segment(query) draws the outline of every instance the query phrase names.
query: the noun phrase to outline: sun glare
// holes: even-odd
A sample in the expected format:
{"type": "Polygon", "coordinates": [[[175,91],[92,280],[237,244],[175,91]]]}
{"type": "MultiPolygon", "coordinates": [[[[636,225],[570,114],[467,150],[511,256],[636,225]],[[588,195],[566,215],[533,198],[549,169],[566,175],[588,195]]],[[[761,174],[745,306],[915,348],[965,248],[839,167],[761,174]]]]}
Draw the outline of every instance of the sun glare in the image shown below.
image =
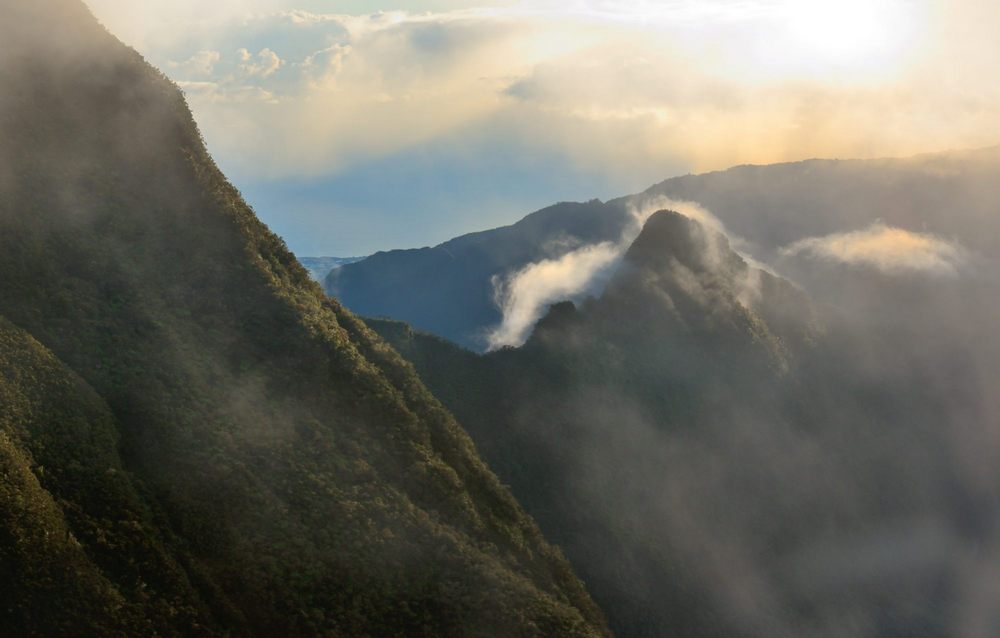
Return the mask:
{"type": "Polygon", "coordinates": [[[796,50],[812,62],[852,71],[865,70],[876,72],[892,68],[901,62],[911,42],[915,16],[914,3],[905,3],[900,0],[789,0],[782,5],[782,19],[796,50]]]}

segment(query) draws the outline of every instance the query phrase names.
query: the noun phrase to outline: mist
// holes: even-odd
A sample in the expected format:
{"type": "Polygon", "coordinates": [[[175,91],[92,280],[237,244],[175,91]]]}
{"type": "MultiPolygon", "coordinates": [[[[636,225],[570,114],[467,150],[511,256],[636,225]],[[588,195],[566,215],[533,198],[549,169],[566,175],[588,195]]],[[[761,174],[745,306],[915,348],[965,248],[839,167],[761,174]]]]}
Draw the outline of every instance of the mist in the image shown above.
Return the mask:
{"type": "Polygon", "coordinates": [[[898,228],[890,228],[879,222],[863,230],[803,239],[781,249],[780,253],[783,258],[792,258],[803,254],[813,258],[833,261],[845,264],[856,264],[872,266],[887,274],[912,271],[935,275],[957,277],[967,264],[968,257],[964,248],[959,245],[925,233],[914,233],[898,228]]]}
{"type": "MultiPolygon", "coordinates": [[[[324,294],[279,238],[265,226],[215,164],[178,86],[100,26],[79,0],[12,0],[0,2],[0,472],[0,593],[4,599],[0,635],[164,635],[249,636],[391,635],[467,636],[485,626],[516,636],[546,625],[586,638],[609,635],[600,613],[570,568],[482,461],[466,435],[402,360],[357,318],[324,294]]],[[[273,76],[282,65],[266,52],[242,57],[246,74],[273,76]]],[[[192,63],[210,67],[217,60],[209,54],[192,63]]]]}
{"type": "Polygon", "coordinates": [[[1000,452],[1000,401],[993,389],[1000,384],[1000,275],[994,238],[1000,229],[993,183],[994,150],[879,162],[823,162],[757,167],[673,179],[626,200],[636,219],[617,242],[590,244],[517,270],[497,288],[499,305],[513,346],[486,355],[464,372],[471,398],[452,394],[448,373],[415,360],[419,371],[459,417],[500,475],[571,559],[621,636],[872,637],[895,636],[986,638],[1000,631],[996,586],[1000,472],[993,461],[1000,452]],[[698,227],[663,226],[647,233],[652,212],[676,209],[698,227]]]}
{"type": "MultiPolygon", "coordinates": [[[[628,222],[624,225],[620,238],[615,242],[601,242],[580,246],[567,251],[555,249],[560,256],[537,261],[505,274],[492,276],[493,299],[502,316],[501,324],[489,330],[487,337],[487,351],[523,345],[536,323],[554,303],[565,301],[579,302],[589,297],[599,296],[626,252],[641,231],[647,219],[655,212],[666,209],[678,212],[697,222],[710,231],[706,245],[711,249],[703,256],[716,266],[720,257],[715,239],[716,233],[726,237],[730,245],[741,247],[747,242],[727,232],[723,224],[708,210],[694,202],[676,201],[660,194],[631,202],[627,208],[628,222]]],[[[743,298],[749,304],[756,293],[755,271],[751,271],[744,283],[743,298]]],[[[746,259],[753,260],[749,255],[741,255],[746,259]]]]}
{"type": "Polygon", "coordinates": [[[567,300],[577,300],[583,296],[597,292],[598,279],[621,257],[623,245],[606,242],[572,250],[558,259],[535,262],[504,278],[494,276],[493,282],[495,302],[503,314],[503,322],[488,335],[488,351],[502,347],[523,345],[534,325],[552,303],[567,300]]]}
{"type": "MultiPolygon", "coordinates": [[[[594,537],[566,537],[571,557],[592,561],[585,572],[592,583],[624,569],[636,582],[628,588],[646,615],[674,586],[667,572],[701,592],[697,602],[722,620],[724,630],[752,636],[882,636],[899,630],[910,636],[988,637],[999,631],[995,588],[984,575],[996,569],[997,470],[988,460],[997,450],[998,404],[991,389],[999,382],[996,279],[978,274],[973,283],[950,268],[886,275],[880,258],[846,274],[799,276],[817,303],[827,305],[822,317],[826,330],[814,352],[799,353],[787,378],[779,382],[730,387],[723,399],[699,403],[694,418],[651,414],[649,399],[628,399],[616,381],[595,382],[559,395],[559,403],[524,411],[517,422],[525,430],[540,420],[573,423],[568,431],[539,443],[563,460],[569,455],[561,488],[575,495],[573,505],[606,522],[590,528],[594,537]],[[648,552],[647,566],[623,566],[624,555],[648,552]]],[[[707,389],[685,388],[696,396],[707,389]]]]}
{"type": "MultiPolygon", "coordinates": [[[[469,323],[450,316],[456,335],[484,329],[489,352],[479,355],[391,320],[362,320],[323,292],[215,166],[178,87],[101,29],[75,0],[13,0],[0,23],[0,352],[1,552],[2,634],[55,635],[80,628],[96,635],[489,636],[663,638],[993,638],[1000,634],[1000,187],[998,148],[892,160],[798,162],[676,177],[621,201],[556,204],[508,228],[462,236],[434,248],[374,255],[374,275],[346,265],[326,283],[356,274],[369,291],[386,282],[396,307],[473,309],[469,323]]],[[[526,40],[522,12],[388,13],[364,17],[288,14],[266,0],[261,21],[344,27],[352,39],[307,52],[315,76],[297,77],[308,59],[265,44],[189,51],[173,60],[209,119],[240,113],[226,130],[258,162],[275,138],[289,143],[264,172],[311,174],[359,155],[374,157],[430,141],[459,123],[488,128],[499,110],[533,134],[558,121],[544,141],[597,165],[621,156],[623,172],[689,145],[692,166],[741,157],[775,125],[788,133],[759,157],[834,149],[919,147],[921,124],[963,111],[970,69],[941,109],[925,104],[869,146],[865,122],[897,102],[896,87],[855,86],[829,103],[830,85],[802,88],[806,70],[772,59],[796,81],[776,102],[754,102],[771,84],[718,86],[676,59],[661,67],[636,60],[632,94],[617,82],[620,58],[591,58],[606,95],[581,82],[579,51],[608,52],[658,12],[624,13],[623,3],[583,3],[573,15],[587,26],[614,13],[625,26],[609,41],[591,42],[589,27],[508,67],[494,62],[526,40]],[[383,103],[373,121],[394,123],[371,138],[328,112],[345,95],[351,116],[383,103]],[[674,131],[633,156],[630,146],[663,128],[674,131]],[[253,125],[263,112],[283,115],[273,130],[253,125]],[[735,142],[730,134],[749,121],[763,123],[735,142]],[[301,90],[321,92],[317,100],[282,101],[301,90]],[[675,76],[685,80],[677,94],[658,94],[675,76]],[[861,110],[837,103],[866,93],[861,110]]],[[[992,109],[933,134],[933,142],[981,139],[992,109]]],[[[550,34],[561,14],[527,11],[550,34]]],[[[142,7],[122,19],[143,24],[142,7]]]]}

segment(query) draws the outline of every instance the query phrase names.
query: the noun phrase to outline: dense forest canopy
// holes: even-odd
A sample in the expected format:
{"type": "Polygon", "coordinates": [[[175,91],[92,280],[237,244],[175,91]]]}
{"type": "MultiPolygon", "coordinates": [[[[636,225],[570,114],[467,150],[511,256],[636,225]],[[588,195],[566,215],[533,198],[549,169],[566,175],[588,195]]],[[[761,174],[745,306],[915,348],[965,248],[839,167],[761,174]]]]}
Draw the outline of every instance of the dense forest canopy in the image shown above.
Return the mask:
{"type": "Polygon", "coordinates": [[[468,437],[401,359],[359,320],[322,292],[276,236],[266,229],[210,159],[179,89],[99,26],[79,0],[9,0],[0,6],[0,320],[0,437],[4,478],[0,502],[0,574],[5,600],[0,626],[3,635],[76,635],[607,636],[601,614],[565,561],[480,459],[468,437]]]}

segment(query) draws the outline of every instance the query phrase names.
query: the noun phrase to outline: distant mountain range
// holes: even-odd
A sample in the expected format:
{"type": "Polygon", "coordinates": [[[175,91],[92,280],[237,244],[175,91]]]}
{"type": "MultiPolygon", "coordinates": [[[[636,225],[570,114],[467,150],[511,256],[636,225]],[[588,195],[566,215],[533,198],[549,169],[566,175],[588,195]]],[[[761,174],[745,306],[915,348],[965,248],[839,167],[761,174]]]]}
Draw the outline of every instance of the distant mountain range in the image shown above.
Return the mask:
{"type": "Polygon", "coordinates": [[[616,240],[631,220],[625,207],[608,205],[596,200],[582,204],[570,203],[559,204],[530,215],[514,225],[459,237],[433,248],[381,252],[331,272],[325,282],[325,290],[363,316],[398,318],[420,329],[443,336],[472,349],[483,350],[487,346],[487,331],[501,322],[502,316],[495,298],[494,279],[540,260],[558,257],[580,246],[616,240]]]}
{"type": "Polygon", "coordinates": [[[982,466],[1000,404],[979,394],[999,377],[996,277],[963,279],[880,272],[877,267],[815,266],[837,284],[815,289],[834,304],[812,302],[801,288],[745,262],[722,234],[673,211],[653,213],[600,294],[578,303],[553,304],[524,345],[480,355],[397,321],[367,321],[398,350],[469,430],[482,454],[551,538],[563,548],[621,637],[631,637],[960,636],[963,613],[976,613],[985,627],[999,628],[997,616],[975,605],[996,562],[969,571],[966,553],[976,547],[996,548],[997,473],[982,466]]]}
{"type": "Polygon", "coordinates": [[[361,315],[397,319],[480,352],[490,346],[488,334],[500,324],[504,316],[497,298],[497,282],[536,262],[559,258],[585,245],[619,241],[633,214],[694,201],[721,221],[732,235],[742,240],[741,251],[763,262],[773,263],[783,248],[806,238],[862,229],[879,222],[907,230],[958,239],[965,247],[988,254],[1000,254],[996,201],[1000,201],[1000,147],[974,151],[941,153],[902,159],[866,160],[816,160],[764,166],[742,166],[719,172],[671,178],[639,194],[603,203],[595,200],[584,204],[563,203],[535,212],[514,225],[460,237],[433,248],[381,252],[337,270],[326,279],[326,290],[361,315]]]}
{"type": "Polygon", "coordinates": [[[360,261],[364,257],[350,257],[346,258],[338,257],[298,257],[299,262],[304,266],[313,280],[322,283],[333,270],[342,266],[360,261]]]}

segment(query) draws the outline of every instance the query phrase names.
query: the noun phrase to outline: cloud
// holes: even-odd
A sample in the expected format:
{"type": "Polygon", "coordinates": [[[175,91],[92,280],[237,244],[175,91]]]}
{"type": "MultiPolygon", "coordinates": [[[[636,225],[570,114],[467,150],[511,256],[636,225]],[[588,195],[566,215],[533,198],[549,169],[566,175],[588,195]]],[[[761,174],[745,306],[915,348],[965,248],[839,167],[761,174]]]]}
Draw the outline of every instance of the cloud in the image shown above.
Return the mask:
{"type": "Polygon", "coordinates": [[[297,10],[255,15],[217,28],[208,39],[224,52],[209,76],[185,63],[192,55],[179,51],[166,66],[178,82],[214,82],[215,90],[189,93],[192,108],[213,148],[230,171],[266,178],[327,174],[404,150],[437,137],[448,135],[495,111],[504,100],[500,94],[512,71],[524,72],[518,51],[528,35],[511,21],[487,11],[459,11],[416,15],[403,12],[382,12],[360,16],[320,14],[297,10]],[[254,106],[245,97],[254,94],[267,97],[254,106]]]}
{"type": "Polygon", "coordinates": [[[551,304],[562,300],[575,298],[588,290],[597,276],[617,261],[621,255],[621,248],[610,241],[586,246],[572,251],[557,259],[549,259],[530,264],[506,278],[494,277],[495,298],[504,315],[502,323],[488,335],[488,344],[490,351],[506,346],[519,346],[525,342],[535,324],[551,304]]]}
{"type": "Polygon", "coordinates": [[[196,53],[184,62],[172,62],[168,64],[168,68],[176,75],[182,75],[185,77],[203,77],[210,76],[221,59],[221,52],[213,50],[203,50],[196,53]]]}
{"type": "Polygon", "coordinates": [[[342,44],[335,44],[307,56],[302,64],[304,71],[309,78],[309,85],[311,89],[317,89],[324,85],[330,86],[343,69],[351,50],[350,45],[342,44]]]}
{"type": "MultiPolygon", "coordinates": [[[[895,155],[988,143],[982,133],[1000,125],[1000,94],[963,69],[942,76],[938,62],[956,59],[954,34],[968,25],[962,11],[941,9],[928,0],[904,5],[897,0],[850,1],[845,21],[853,16],[876,32],[846,51],[840,45],[857,34],[832,38],[823,31],[828,12],[816,3],[732,2],[581,0],[574,2],[526,1],[499,7],[420,11],[359,11],[354,15],[309,11],[323,3],[286,0],[255,0],[247,4],[224,2],[202,13],[195,2],[122,3],[118,0],[92,0],[96,12],[127,33],[142,33],[140,50],[179,81],[213,81],[219,88],[211,95],[191,95],[195,114],[224,165],[260,177],[327,174],[433,140],[454,144],[454,133],[474,124],[495,133],[497,140],[517,138],[547,154],[555,152],[584,170],[603,170],[629,185],[678,165],[695,170],[817,156],[895,155]],[[246,96],[251,85],[270,97],[265,108],[250,108],[242,98],[224,99],[227,91],[246,96]],[[935,50],[934,59],[918,59],[910,54],[919,42],[935,50]],[[810,45],[810,40],[838,43],[831,49],[810,45]],[[893,27],[878,41],[882,22],[893,27]]],[[[986,34],[977,29],[974,44],[962,39],[960,54],[981,72],[996,58],[986,34]]]]}
{"type": "Polygon", "coordinates": [[[268,48],[264,48],[255,56],[250,53],[246,48],[241,48],[237,52],[241,62],[240,68],[246,75],[267,78],[275,74],[285,63],[275,52],[268,48]]]}
{"type": "MultiPolygon", "coordinates": [[[[673,200],[662,195],[634,201],[628,210],[632,221],[627,224],[618,240],[576,247],[555,258],[542,260],[528,265],[506,276],[493,277],[494,299],[503,316],[501,323],[487,335],[488,349],[493,350],[507,346],[520,346],[527,340],[534,326],[552,304],[566,300],[578,301],[585,296],[598,294],[651,215],[659,210],[672,210],[700,223],[704,228],[715,232],[707,234],[705,260],[710,268],[722,264],[722,247],[715,239],[724,235],[736,251],[747,243],[728,232],[720,220],[704,207],[694,202],[673,200]]],[[[738,291],[739,301],[749,307],[759,296],[759,272],[750,268],[738,291]]]]}
{"type": "Polygon", "coordinates": [[[630,207],[631,223],[627,224],[618,240],[614,242],[604,242],[573,248],[558,257],[535,262],[505,276],[493,276],[494,301],[502,314],[502,322],[487,335],[488,350],[494,350],[507,346],[520,346],[526,341],[537,322],[552,304],[566,300],[577,301],[588,295],[599,294],[601,287],[639,233],[648,217],[658,210],[657,205],[668,205],[673,202],[663,198],[630,207]]]}
{"type": "Polygon", "coordinates": [[[834,262],[870,266],[888,274],[910,273],[917,272],[940,276],[957,276],[969,262],[967,252],[959,245],[926,233],[917,233],[876,223],[863,230],[803,239],[782,249],[781,254],[786,257],[801,255],[834,262]]]}
{"type": "MultiPolygon", "coordinates": [[[[555,180],[555,166],[578,175],[600,175],[608,191],[583,178],[565,189],[570,199],[608,198],[643,188],[672,174],[812,157],[898,156],[950,148],[979,147],[999,141],[986,132],[1000,130],[1000,84],[993,82],[1000,57],[988,27],[1000,19],[995,3],[880,0],[847,0],[844,17],[817,1],[594,0],[501,2],[504,6],[471,8],[460,2],[405,3],[411,11],[373,11],[362,1],[336,5],[345,13],[322,12],[331,5],[315,0],[227,0],[209,7],[193,0],[136,2],[91,0],[99,17],[187,89],[193,112],[221,166],[247,184],[344,175],[357,168],[420,154],[495,158],[514,147],[501,170],[529,166],[555,180]],[[825,17],[843,25],[855,13],[865,28],[830,34],[825,17]],[[874,11],[895,18],[871,20],[874,11]]],[[[415,244],[437,242],[453,234],[444,227],[412,239],[415,244]]],[[[465,199],[446,204],[457,210],[478,210],[476,201],[465,199]]],[[[511,194],[507,222],[526,212],[511,194]]],[[[496,173],[482,172],[482,180],[496,180],[496,173]]],[[[423,179],[414,173],[411,189],[423,179]]]]}

